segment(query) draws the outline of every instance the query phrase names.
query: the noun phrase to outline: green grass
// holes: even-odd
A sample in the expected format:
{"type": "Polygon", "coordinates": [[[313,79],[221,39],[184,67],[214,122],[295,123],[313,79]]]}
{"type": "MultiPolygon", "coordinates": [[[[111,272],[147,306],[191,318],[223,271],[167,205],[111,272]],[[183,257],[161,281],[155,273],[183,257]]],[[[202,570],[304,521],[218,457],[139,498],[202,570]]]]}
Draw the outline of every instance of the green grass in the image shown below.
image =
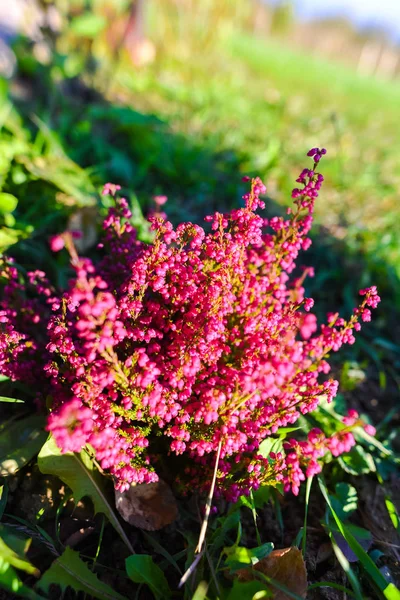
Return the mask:
{"type": "Polygon", "coordinates": [[[339,65],[335,65],[284,47],[283,42],[259,40],[235,31],[207,48],[204,54],[186,52],[183,59],[179,55],[179,46],[165,44],[156,65],[140,73],[121,67],[114,83],[137,106],[169,121],[172,129],[218,152],[233,153],[238,157],[242,171],[256,173],[265,178],[271,197],[282,204],[287,204],[294,177],[304,162],[304,155],[310,146],[323,145],[329,150],[322,167],[326,180],[324,191],[317,205],[316,220],[336,239],[344,239],[347,246],[384,261],[400,273],[398,189],[400,185],[400,127],[398,116],[400,85],[361,77],[339,65]]]}

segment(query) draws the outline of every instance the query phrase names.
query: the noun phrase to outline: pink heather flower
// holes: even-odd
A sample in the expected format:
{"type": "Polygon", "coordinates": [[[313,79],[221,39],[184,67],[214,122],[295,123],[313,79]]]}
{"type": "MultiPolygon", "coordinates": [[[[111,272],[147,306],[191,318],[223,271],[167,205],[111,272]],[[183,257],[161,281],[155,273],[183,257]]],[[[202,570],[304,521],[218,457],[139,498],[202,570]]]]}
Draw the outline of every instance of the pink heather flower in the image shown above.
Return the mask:
{"type": "Polygon", "coordinates": [[[117,192],[118,191],[122,188],[120,187],[122,186],[111,183],[107,183],[103,186],[102,195],[110,195],[115,196],[117,192]]]}
{"type": "Polygon", "coordinates": [[[157,195],[152,198],[157,206],[163,206],[167,201],[168,200],[167,196],[163,195],[157,195]]]}
{"type": "Polygon", "coordinates": [[[373,436],[375,436],[376,432],[376,428],[373,425],[369,424],[365,424],[364,427],[365,432],[370,435],[373,436]]]}
{"type": "Polygon", "coordinates": [[[78,452],[84,447],[93,428],[93,412],[88,408],[83,406],[80,400],[76,398],[63,405],[62,409],[57,413],[53,413],[49,416],[47,428],[54,436],[56,442],[63,452],[78,452]]]}
{"type": "Polygon", "coordinates": [[[322,156],[326,154],[326,149],[324,148],[321,149],[317,148],[312,148],[307,154],[308,156],[313,157],[315,163],[317,163],[321,160],[322,156]]]}
{"type": "Polygon", "coordinates": [[[348,412],[347,416],[343,417],[342,421],[345,425],[350,426],[354,425],[359,419],[359,415],[358,412],[351,408],[348,412]]]}
{"type": "Polygon", "coordinates": [[[301,321],[300,328],[300,334],[302,338],[306,340],[310,338],[317,329],[317,317],[313,314],[309,313],[304,315],[301,321]]]}
{"type": "MultiPolygon", "coordinates": [[[[305,298],[304,278],[314,274],[309,267],[298,277],[293,276],[301,250],[309,248],[314,206],[324,179],[315,169],[325,150],[316,148],[312,151],[313,169],[303,169],[298,178],[291,214],[267,219],[256,213],[264,207],[265,186],[259,178],[252,179],[243,207],[206,217],[207,230],[194,223],[182,223],[175,228],[159,211],[150,217],[154,238],[152,245],[139,242],[131,222],[132,215],[126,199],[118,199],[103,222],[103,258],[96,263],[73,255],[74,276],[64,294],[56,294],[40,271],[28,274],[23,284],[12,261],[0,260],[0,272],[5,283],[0,302],[0,373],[29,385],[39,386],[43,399],[50,395],[54,402],[47,426],[63,451],[78,451],[89,443],[101,467],[113,476],[117,489],[124,490],[132,484],[156,481],[159,455],[180,455],[177,479],[183,491],[197,489],[209,492],[217,450],[221,446],[216,492],[232,501],[261,485],[281,485],[297,494],[304,477],[319,473],[325,454],[346,452],[355,443],[350,428],[365,424],[350,412],[342,430],[328,438],[319,430],[311,430],[306,440],[289,440],[283,452],[265,458],[257,453],[262,441],[316,408],[322,396],[329,401],[337,394],[338,381],[326,378],[330,368],[326,357],[346,344],[354,344],[354,333],[380,300],[375,287],[363,290],[360,304],[348,321],[333,313],[318,328],[312,300],[305,298]]],[[[115,195],[120,186],[105,184],[104,193],[115,195]]]]}
{"type": "Polygon", "coordinates": [[[64,248],[65,246],[65,240],[63,236],[64,235],[55,235],[50,238],[49,242],[50,248],[53,252],[58,252],[64,248]]]}
{"type": "Polygon", "coordinates": [[[306,298],[304,304],[304,310],[307,312],[309,312],[314,305],[314,300],[311,298],[306,298]]]}
{"type": "Polygon", "coordinates": [[[349,452],[356,442],[352,433],[348,432],[338,432],[327,440],[327,446],[330,451],[332,455],[336,457],[344,453],[349,452]]]}
{"type": "Polygon", "coordinates": [[[367,423],[359,416],[358,412],[353,409],[350,409],[347,414],[347,415],[342,418],[343,423],[348,427],[360,426],[370,435],[374,436],[376,432],[376,428],[367,423]]]}

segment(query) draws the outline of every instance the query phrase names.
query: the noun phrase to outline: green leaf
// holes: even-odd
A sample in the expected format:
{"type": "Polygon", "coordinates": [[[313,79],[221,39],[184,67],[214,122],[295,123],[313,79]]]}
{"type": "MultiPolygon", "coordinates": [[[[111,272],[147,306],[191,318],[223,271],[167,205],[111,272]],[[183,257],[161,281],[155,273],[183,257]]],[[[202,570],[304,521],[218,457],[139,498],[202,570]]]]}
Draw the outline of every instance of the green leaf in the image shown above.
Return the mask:
{"type": "Polygon", "coordinates": [[[366,442],[380,451],[383,455],[391,457],[393,453],[390,449],[386,448],[375,436],[372,436],[366,432],[361,427],[357,427],[354,432],[356,436],[362,438],[366,442]]]}
{"type": "Polygon", "coordinates": [[[357,509],[358,499],[357,492],[355,488],[349,484],[343,482],[337,484],[335,488],[337,494],[333,495],[330,495],[331,502],[334,509],[336,513],[340,519],[345,520],[357,509]]]}
{"type": "Polygon", "coordinates": [[[115,591],[108,585],[100,581],[96,575],[89,569],[86,563],[81,560],[79,553],[67,547],[62,555],[53,562],[50,567],[44,574],[36,585],[41,590],[48,594],[50,586],[54,584],[59,586],[63,592],[69,587],[77,592],[81,591],[100,600],[127,600],[126,598],[115,591]]]}
{"type": "Polygon", "coordinates": [[[0,252],[4,252],[7,248],[17,243],[20,238],[20,233],[22,232],[4,227],[0,229],[0,252]]]}
{"type": "Polygon", "coordinates": [[[261,485],[258,489],[253,491],[254,508],[259,509],[264,507],[270,500],[271,494],[271,486],[261,485]]]}
{"type": "Polygon", "coordinates": [[[279,437],[283,438],[287,436],[287,434],[297,431],[301,429],[301,427],[282,427],[281,429],[280,427],[277,433],[279,434],[279,437]]]}
{"type": "Polygon", "coordinates": [[[240,582],[237,580],[235,580],[232,588],[227,596],[226,600],[262,600],[265,598],[269,598],[273,597],[273,592],[265,588],[265,583],[256,580],[248,582],[240,582]]]}
{"type": "Polygon", "coordinates": [[[256,564],[260,560],[264,558],[270,554],[275,546],[271,543],[266,543],[251,549],[234,544],[233,546],[224,548],[223,552],[227,555],[226,564],[232,568],[240,567],[247,564],[248,565],[256,564]]]}
{"type": "Polygon", "coordinates": [[[13,526],[7,523],[0,523],[0,537],[5,544],[15,553],[24,559],[26,553],[30,547],[31,541],[30,539],[17,532],[13,526]]]}
{"type": "Polygon", "coordinates": [[[93,502],[95,511],[103,513],[119,534],[131,552],[134,552],[133,548],[122,527],[104,491],[104,479],[97,469],[94,463],[86,451],[81,451],[81,453],[62,453],[55,443],[54,439],[51,435],[42,448],[38,456],[38,464],[40,471],[44,474],[50,474],[55,475],[70,487],[73,492],[75,502],[86,496],[90,497],[93,502]]]}
{"type": "Polygon", "coordinates": [[[48,435],[44,430],[45,418],[38,416],[31,416],[26,418],[15,421],[1,431],[0,436],[0,475],[5,476],[13,474],[26,464],[38,453],[48,435]]]}
{"type": "Polygon", "coordinates": [[[126,559],[125,563],[127,573],[130,579],[136,583],[147,584],[156,598],[161,600],[169,598],[172,594],[164,574],[158,566],[153,561],[152,557],[148,555],[144,555],[134,554],[126,559]]]}
{"type": "Polygon", "coordinates": [[[53,132],[49,130],[45,124],[36,117],[33,119],[35,123],[40,129],[40,134],[44,136],[46,140],[53,150],[49,156],[42,156],[32,159],[27,156],[19,156],[18,159],[34,178],[38,178],[51,183],[70,197],[71,205],[80,207],[87,206],[94,206],[96,203],[96,192],[88,173],[66,156],[61,146],[58,142],[53,132]]]}
{"type": "Polygon", "coordinates": [[[106,18],[101,15],[93,13],[85,13],[78,16],[73,19],[70,24],[70,31],[76,35],[84,37],[93,38],[97,37],[101,33],[105,27],[107,23],[106,18]]]}
{"type": "Polygon", "coordinates": [[[353,475],[358,475],[370,473],[375,471],[375,466],[372,455],[366,451],[359,445],[355,445],[350,452],[341,455],[338,459],[339,463],[346,472],[353,475]]]}
{"type": "Polygon", "coordinates": [[[11,397],[0,396],[0,402],[7,403],[24,403],[24,401],[20,399],[10,398],[11,397]]]}
{"type": "Polygon", "coordinates": [[[16,572],[12,566],[0,556],[0,587],[11,593],[30,600],[43,600],[43,597],[38,595],[38,594],[24,585],[16,572]]]}
{"type": "Polygon", "coordinates": [[[269,437],[262,441],[259,447],[258,453],[265,458],[268,458],[271,452],[280,453],[278,452],[283,452],[283,439],[279,438],[275,438],[269,437]]]}
{"type": "Polygon", "coordinates": [[[31,575],[38,575],[39,573],[38,569],[25,559],[25,553],[28,549],[30,544],[30,540],[23,540],[14,534],[9,532],[5,526],[6,525],[0,525],[0,558],[5,562],[17,569],[22,570],[31,575]]]}
{"type": "Polygon", "coordinates": [[[9,526],[0,523],[0,587],[8,591],[21,597],[28,598],[35,600],[40,597],[34,591],[24,586],[15,570],[18,569],[23,571],[30,575],[38,576],[40,574],[38,569],[25,559],[25,554],[29,548],[31,540],[15,534],[15,531],[9,526]]]}
{"type": "Polygon", "coordinates": [[[201,581],[200,582],[192,598],[192,600],[206,600],[206,597],[208,589],[208,584],[205,580],[201,581]]]}
{"type": "Polygon", "coordinates": [[[0,213],[9,213],[13,212],[16,208],[18,204],[18,199],[13,195],[8,193],[0,192],[0,213]]]}
{"type": "Polygon", "coordinates": [[[400,534],[400,522],[399,517],[396,506],[394,504],[390,497],[386,494],[385,495],[385,504],[390,518],[394,528],[395,528],[398,534],[400,534]]]}

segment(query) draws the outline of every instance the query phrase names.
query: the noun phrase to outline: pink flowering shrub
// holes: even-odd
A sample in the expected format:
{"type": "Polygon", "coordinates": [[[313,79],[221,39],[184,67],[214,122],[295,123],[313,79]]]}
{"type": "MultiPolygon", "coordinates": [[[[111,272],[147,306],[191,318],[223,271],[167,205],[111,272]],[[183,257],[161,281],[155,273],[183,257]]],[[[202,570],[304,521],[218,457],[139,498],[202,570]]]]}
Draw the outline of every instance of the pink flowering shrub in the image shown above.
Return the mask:
{"type": "MultiPolygon", "coordinates": [[[[328,353],[355,341],[354,334],[380,301],[375,287],[360,291],[363,300],[348,321],[331,313],[320,328],[312,312],[313,300],[305,297],[304,278],[314,273],[307,267],[300,276],[292,276],[300,250],[309,248],[313,208],[324,178],[315,169],[325,150],[312,149],[313,169],[304,169],[297,180],[299,187],[293,190],[294,207],[288,210],[288,217],[266,219],[257,214],[265,188],[259,178],[252,180],[242,208],[207,217],[210,231],[188,222],[175,227],[157,210],[151,218],[155,236],[153,244],[139,242],[130,223],[131,214],[125,199],[117,200],[104,223],[103,258],[96,264],[75,254],[71,233],[51,239],[52,249],[68,248],[75,275],[65,293],[55,293],[41,272],[28,274],[28,280],[21,284],[15,266],[9,261],[1,267],[5,284],[1,309],[0,373],[35,386],[42,399],[51,398],[52,406],[48,426],[61,450],[78,452],[89,443],[102,468],[112,474],[117,490],[127,489],[132,482],[155,482],[161,457],[181,455],[177,479],[183,490],[209,489],[219,446],[220,452],[217,475],[217,490],[231,500],[262,484],[282,484],[297,493],[302,479],[321,470],[321,458],[330,452],[334,456],[349,450],[355,442],[350,430],[362,422],[354,411],[345,417],[342,430],[327,438],[320,430],[311,430],[306,441],[288,440],[282,453],[262,457],[258,450],[262,441],[282,427],[295,423],[299,416],[316,409],[320,398],[333,399],[339,384],[329,377],[328,353]]],[[[115,195],[119,187],[107,183],[103,193],[115,195]]],[[[157,207],[164,205],[165,197],[156,197],[157,207]]]]}

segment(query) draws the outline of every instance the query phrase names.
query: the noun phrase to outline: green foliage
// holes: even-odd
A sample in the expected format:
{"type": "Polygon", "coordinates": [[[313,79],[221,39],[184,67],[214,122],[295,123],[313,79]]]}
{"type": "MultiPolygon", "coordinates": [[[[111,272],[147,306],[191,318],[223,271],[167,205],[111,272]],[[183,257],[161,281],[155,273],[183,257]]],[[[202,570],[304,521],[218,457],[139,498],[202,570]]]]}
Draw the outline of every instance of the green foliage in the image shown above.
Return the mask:
{"type": "Polygon", "coordinates": [[[344,454],[337,459],[342,468],[348,473],[352,475],[357,475],[366,474],[375,471],[375,465],[371,454],[364,450],[363,446],[357,445],[352,448],[350,452],[344,454]]]}
{"type": "Polygon", "coordinates": [[[150,555],[146,555],[134,554],[126,559],[126,570],[128,575],[135,583],[146,584],[151,590],[154,596],[158,600],[163,600],[171,597],[171,591],[164,574],[158,566],[153,561],[150,555]]]}
{"type": "Polygon", "coordinates": [[[258,547],[254,548],[248,548],[235,544],[230,547],[226,547],[222,550],[226,556],[226,560],[225,561],[227,566],[234,570],[241,567],[244,565],[253,565],[270,554],[274,547],[272,543],[265,543],[258,547]]]}
{"type": "MultiPolygon", "coordinates": [[[[346,523],[346,529],[366,552],[369,550],[373,542],[373,540],[371,532],[361,527],[359,527],[350,523],[346,523]]],[[[329,522],[329,529],[332,533],[338,545],[349,562],[356,562],[360,559],[353,551],[346,540],[342,535],[335,523],[329,522]]]]}
{"type": "Polygon", "coordinates": [[[342,520],[346,520],[352,515],[357,508],[358,500],[357,492],[355,488],[349,484],[342,482],[337,484],[336,485],[336,493],[331,495],[330,496],[332,506],[338,516],[342,520]]]}
{"type": "Polygon", "coordinates": [[[0,587],[13,594],[17,594],[19,597],[26,598],[30,600],[43,600],[43,597],[37,594],[30,588],[23,584],[16,571],[9,563],[0,557],[0,587]]]}
{"type": "Polygon", "coordinates": [[[100,15],[95,13],[85,13],[72,19],[70,24],[70,28],[71,32],[77,36],[81,37],[94,38],[100,34],[104,29],[107,23],[106,19],[100,15]]]}
{"type": "MultiPolygon", "coordinates": [[[[338,309],[351,310],[358,288],[377,282],[385,302],[372,334],[350,349],[340,379],[346,390],[355,391],[365,377],[377,376],[379,386],[390,384],[399,364],[400,348],[395,328],[400,308],[400,272],[398,188],[400,183],[398,106],[400,95],[399,85],[360,77],[340,66],[297,53],[275,41],[250,37],[241,28],[252,21],[247,2],[204,2],[196,15],[169,12],[170,2],[149,2],[151,33],[159,54],[154,66],[134,70],[126,57],[116,63],[103,39],[108,24],[103,13],[90,2],[74,2],[74,12],[65,16],[69,26],[55,42],[50,65],[41,64],[21,39],[15,46],[20,71],[27,82],[27,100],[13,102],[2,81],[0,92],[0,252],[9,251],[23,268],[39,267],[52,273],[56,284],[64,287],[67,276],[63,258],[49,255],[47,237],[66,228],[70,218],[84,207],[93,207],[101,215],[110,200],[98,196],[101,185],[109,180],[127,187],[140,239],[152,240],[143,211],[149,209],[154,192],[170,196],[166,209],[170,219],[200,221],[206,212],[239,205],[242,192],[239,173],[258,174],[266,180],[269,192],[267,213],[274,201],[285,208],[299,154],[323,141],[328,150],[326,186],[314,214],[323,234],[317,235],[308,261],[316,267],[316,278],[307,282],[307,293],[320,301],[322,314],[333,298],[338,309]],[[30,96],[29,79],[39,83],[30,96]],[[71,80],[80,74],[85,84],[71,80]]],[[[325,523],[336,555],[346,573],[358,600],[367,596],[357,576],[359,564],[382,596],[398,599],[398,591],[386,582],[366,553],[363,538],[370,544],[370,534],[347,521],[357,508],[357,492],[344,479],[361,474],[379,479],[381,485],[399,466],[389,436],[372,437],[359,430],[355,449],[332,463],[333,493],[324,498],[332,510],[325,523]],[[353,568],[348,559],[351,550],[359,563],[353,568]]],[[[87,453],[61,455],[50,439],[39,454],[40,471],[59,476],[73,491],[75,501],[86,495],[92,499],[96,512],[103,512],[132,552],[132,548],[114,512],[101,476],[87,453]]],[[[241,512],[249,508],[254,514],[275,497],[266,486],[239,501],[229,514],[211,523],[207,550],[215,564],[226,565],[257,560],[258,549],[241,547],[241,512]]],[[[6,475],[26,465],[44,444],[43,422],[29,417],[5,425],[0,431],[0,473],[6,475]]],[[[110,593],[75,552],[68,548],[40,580],[46,590],[52,581],[106,599],[110,593]]],[[[21,580],[12,561],[28,565],[22,548],[16,549],[2,537],[6,547],[0,555],[0,583],[6,591],[34,600],[40,597],[21,580]]],[[[147,584],[157,598],[169,597],[170,590],[160,569],[148,556],[133,555],[127,560],[133,581],[147,584]]],[[[216,574],[224,600],[268,597],[265,582],[230,583],[216,574]]],[[[336,415],[322,411],[301,420],[304,431],[318,425],[328,433],[338,430],[337,414],[346,412],[343,396],[335,404],[336,415]]],[[[200,558],[194,600],[217,598],[218,592],[205,557],[200,558]]],[[[179,573],[183,560],[167,551],[155,537],[149,544],[179,573]]],[[[261,444],[262,455],[281,450],[286,432],[281,431],[261,444]]],[[[197,541],[192,531],[185,531],[187,563],[191,563],[197,541]]],[[[394,526],[400,528],[394,501],[385,493],[385,501],[394,526]]],[[[11,402],[22,403],[6,389],[0,399],[5,411],[11,402]]],[[[0,486],[0,517],[7,501],[7,482],[0,486]]],[[[117,11],[121,15],[129,3],[122,1],[117,11]]],[[[301,535],[306,549],[306,521],[301,535]]],[[[259,544],[266,552],[271,544],[259,544]]]]}
{"type": "Polygon", "coordinates": [[[18,536],[4,524],[0,524],[0,556],[2,560],[8,563],[15,568],[24,571],[29,574],[37,575],[39,570],[26,560],[25,555],[29,548],[31,540],[22,539],[18,536]]]}
{"type": "Polygon", "coordinates": [[[16,473],[21,468],[27,464],[39,451],[48,435],[44,432],[45,418],[38,416],[30,416],[25,418],[14,421],[3,427],[0,431],[0,475],[5,476],[16,473]]]}
{"type": "Polygon", "coordinates": [[[14,534],[13,530],[5,525],[0,524],[0,587],[9,592],[18,594],[19,596],[33,600],[40,598],[34,591],[23,584],[17,572],[19,570],[31,575],[38,576],[39,572],[37,568],[30,563],[24,556],[29,548],[31,540],[24,539],[14,534]]]}
{"type": "MultiPolygon", "coordinates": [[[[339,531],[360,562],[371,582],[376,586],[383,596],[389,600],[400,600],[400,592],[393,583],[388,583],[367,553],[362,547],[346,524],[339,518],[334,509],[331,502],[323,478],[318,478],[319,484],[323,496],[330,510],[339,531]]],[[[353,586],[354,591],[359,595],[359,586],[353,586]]]]}
{"type": "Polygon", "coordinates": [[[261,581],[241,582],[235,580],[233,585],[226,598],[226,600],[244,600],[244,598],[251,600],[261,600],[265,598],[269,598],[273,597],[273,593],[265,588],[265,584],[261,581]]]}
{"type": "Polygon", "coordinates": [[[18,204],[18,201],[16,197],[11,194],[6,193],[2,192],[1,194],[0,192],[0,213],[9,213],[13,212],[16,208],[18,204]]]}
{"type": "Polygon", "coordinates": [[[196,590],[193,596],[192,600],[205,600],[208,588],[208,585],[206,581],[201,581],[196,589],[196,590]]]}
{"type": "Polygon", "coordinates": [[[69,587],[78,592],[82,592],[100,600],[127,600],[126,598],[101,581],[97,577],[80,558],[79,553],[67,547],[61,556],[54,561],[38,582],[36,587],[44,592],[48,593],[51,585],[56,585],[60,587],[63,593],[69,587]]]}
{"type": "Polygon", "coordinates": [[[62,455],[60,450],[55,443],[53,437],[49,438],[42,448],[38,456],[38,464],[39,468],[42,473],[55,475],[70,487],[74,495],[74,499],[76,503],[82,498],[87,496],[92,500],[94,507],[95,513],[100,512],[104,514],[123,540],[132,553],[133,548],[122,527],[112,507],[108,494],[105,490],[106,480],[102,477],[88,453],[83,449],[80,454],[67,452],[62,455]]]}

